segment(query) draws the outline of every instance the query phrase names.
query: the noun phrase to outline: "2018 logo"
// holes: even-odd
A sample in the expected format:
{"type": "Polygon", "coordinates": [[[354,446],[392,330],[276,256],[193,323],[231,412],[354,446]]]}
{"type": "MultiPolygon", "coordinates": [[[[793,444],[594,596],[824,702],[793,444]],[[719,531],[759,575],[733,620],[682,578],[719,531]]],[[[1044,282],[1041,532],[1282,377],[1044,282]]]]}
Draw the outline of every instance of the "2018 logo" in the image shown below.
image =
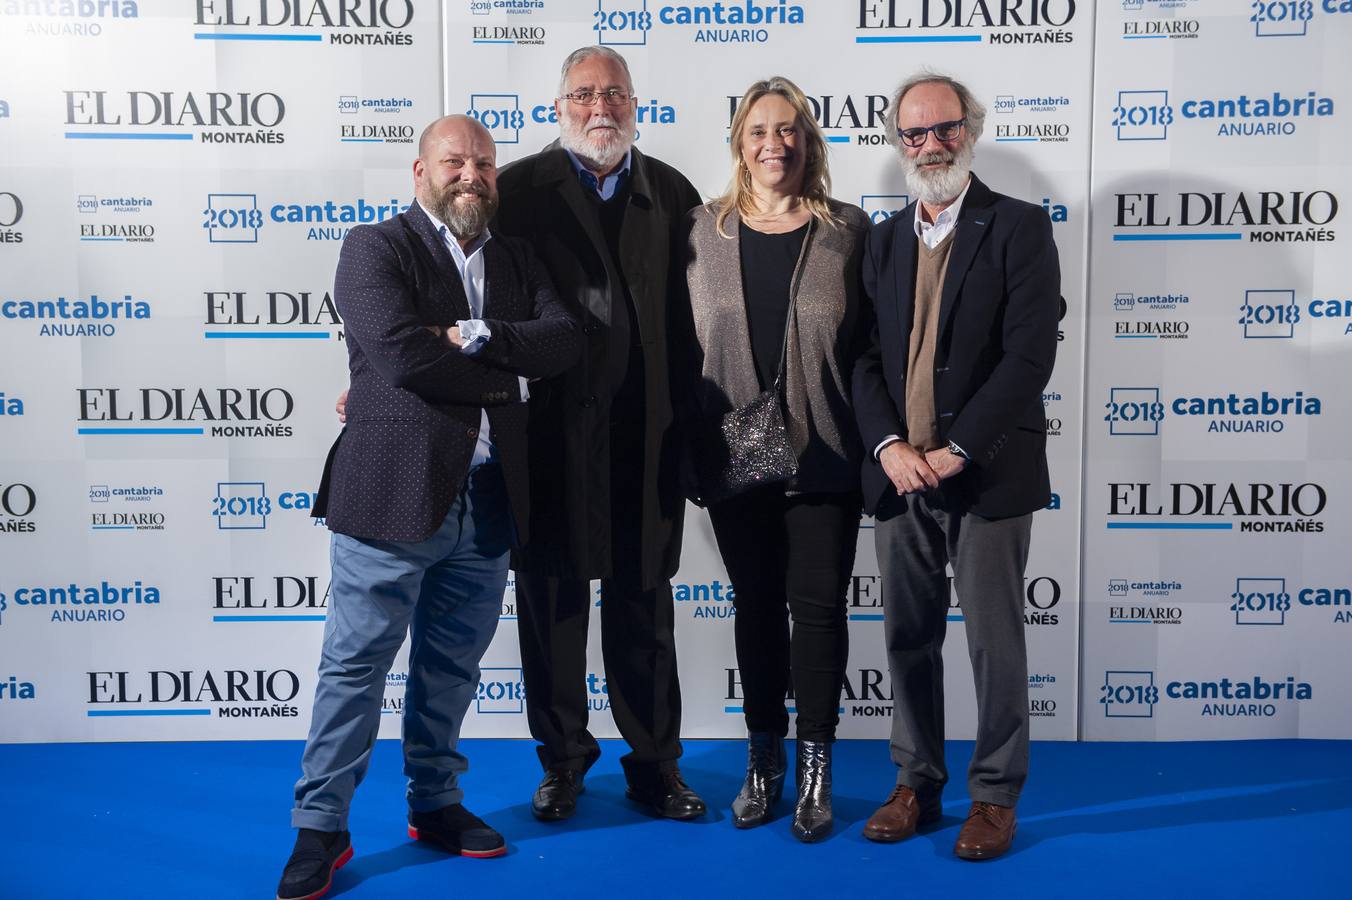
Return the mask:
{"type": "Polygon", "coordinates": [[[1154,672],[1147,670],[1107,670],[1100,691],[1099,703],[1103,706],[1105,716],[1109,718],[1153,718],[1154,705],[1159,701],[1159,691],[1154,682],[1154,672]]]}
{"type": "Polygon", "coordinates": [[[267,495],[265,482],[227,482],[217,484],[216,494],[213,499],[212,514],[216,521],[218,530],[261,530],[267,528],[267,516],[272,513],[272,502],[267,495]]]}
{"type": "Polygon", "coordinates": [[[207,230],[209,243],[257,243],[259,230],[264,222],[255,194],[208,193],[206,207],[203,211],[204,219],[202,227],[207,230]]]}
{"type": "Polygon", "coordinates": [[[1168,136],[1168,126],[1174,122],[1173,109],[1169,102],[1168,90],[1129,90],[1118,92],[1117,104],[1113,108],[1111,125],[1116,131],[1117,140],[1165,140],[1168,136]]]}
{"type": "Polygon", "coordinates": [[[472,93],[470,97],[470,103],[467,114],[475,119],[487,129],[496,144],[516,144],[520,142],[520,132],[525,123],[525,116],[520,107],[519,94],[472,93]]]}
{"type": "Polygon", "coordinates": [[[481,669],[480,679],[475,694],[475,710],[481,714],[522,714],[525,708],[525,688],[521,668],[486,667],[481,669]]]}

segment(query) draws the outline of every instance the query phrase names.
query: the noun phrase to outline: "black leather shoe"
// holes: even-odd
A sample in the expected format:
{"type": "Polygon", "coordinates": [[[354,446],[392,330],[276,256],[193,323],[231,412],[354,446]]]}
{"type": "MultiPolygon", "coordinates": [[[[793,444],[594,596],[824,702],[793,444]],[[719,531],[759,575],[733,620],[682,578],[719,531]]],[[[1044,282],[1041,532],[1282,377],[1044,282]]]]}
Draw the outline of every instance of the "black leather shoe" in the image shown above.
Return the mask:
{"type": "Polygon", "coordinates": [[[832,743],[799,740],[797,742],[797,767],[798,795],[791,828],[792,833],[801,841],[810,843],[823,840],[833,828],[832,795],[832,743]]]}
{"type": "Polygon", "coordinates": [[[503,855],[506,851],[506,844],[503,836],[460,804],[454,804],[431,812],[410,812],[408,834],[412,839],[431,842],[452,853],[473,858],[489,858],[503,855]]]}
{"type": "Polygon", "coordinates": [[[706,807],[701,798],[684,782],[679,770],[655,773],[649,777],[629,780],[625,797],[651,808],[657,815],[676,820],[690,820],[705,815],[706,807]]]}
{"type": "Polygon", "coordinates": [[[576,811],[577,797],[585,792],[583,771],[567,769],[548,769],[532,798],[531,805],[533,815],[540,821],[556,821],[570,818],[576,811]]]}
{"type": "Polygon", "coordinates": [[[774,805],[779,801],[786,775],[787,766],[782,738],[769,732],[751,732],[748,742],[748,761],[744,784],[732,804],[733,824],[740,829],[756,827],[764,824],[772,818],[774,805]]]}
{"type": "Polygon", "coordinates": [[[313,900],[326,893],[331,884],[333,873],[351,859],[353,854],[349,832],[326,832],[309,829],[300,829],[291,855],[285,866],[277,891],[278,900],[313,900]]]}

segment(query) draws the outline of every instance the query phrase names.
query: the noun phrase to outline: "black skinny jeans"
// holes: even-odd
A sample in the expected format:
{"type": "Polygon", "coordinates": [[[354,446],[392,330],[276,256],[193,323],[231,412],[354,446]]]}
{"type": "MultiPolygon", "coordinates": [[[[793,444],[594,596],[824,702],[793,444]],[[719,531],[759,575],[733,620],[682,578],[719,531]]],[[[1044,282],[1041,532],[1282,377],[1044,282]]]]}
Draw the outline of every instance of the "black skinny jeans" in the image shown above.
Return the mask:
{"type": "Polygon", "coordinates": [[[787,735],[788,721],[785,699],[791,683],[797,708],[797,738],[830,743],[835,737],[841,691],[848,653],[846,590],[855,558],[861,504],[858,494],[817,494],[785,495],[781,486],[767,486],[708,507],[714,533],[734,590],[736,652],[743,690],[745,719],[749,731],[787,735]]]}

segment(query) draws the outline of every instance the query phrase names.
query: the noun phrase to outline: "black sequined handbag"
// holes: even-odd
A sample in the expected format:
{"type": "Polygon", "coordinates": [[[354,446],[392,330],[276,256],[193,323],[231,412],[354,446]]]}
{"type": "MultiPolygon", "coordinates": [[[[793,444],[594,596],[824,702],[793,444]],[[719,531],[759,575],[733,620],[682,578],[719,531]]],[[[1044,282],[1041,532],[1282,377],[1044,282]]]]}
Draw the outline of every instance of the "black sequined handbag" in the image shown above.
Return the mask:
{"type": "Polygon", "coordinates": [[[798,473],[798,461],[789,441],[782,408],[778,379],[774,389],[762,392],[756,399],[717,418],[706,430],[700,451],[701,495],[705,503],[725,500],[761,485],[788,481],[798,473]]]}
{"type": "Polygon", "coordinates": [[[784,416],[783,383],[789,336],[793,322],[794,308],[803,262],[815,229],[815,220],[803,240],[792,281],[778,371],[773,385],[750,402],[716,417],[706,424],[699,448],[700,490],[704,503],[725,500],[759,486],[789,481],[798,474],[798,459],[789,439],[784,416]]]}

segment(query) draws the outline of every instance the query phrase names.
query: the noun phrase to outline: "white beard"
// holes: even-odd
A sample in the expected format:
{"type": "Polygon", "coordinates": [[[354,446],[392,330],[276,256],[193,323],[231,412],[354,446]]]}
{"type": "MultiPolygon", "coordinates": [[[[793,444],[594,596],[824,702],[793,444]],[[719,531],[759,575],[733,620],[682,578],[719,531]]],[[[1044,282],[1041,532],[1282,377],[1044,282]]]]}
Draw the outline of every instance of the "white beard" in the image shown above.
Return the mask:
{"type": "Polygon", "coordinates": [[[915,157],[907,156],[903,149],[901,156],[908,190],[914,198],[924,203],[937,204],[953,200],[961,193],[970,175],[974,150],[972,141],[966,139],[956,152],[938,151],[921,154],[915,157]],[[921,165],[932,162],[952,162],[947,168],[936,172],[921,170],[921,165]]]}
{"type": "Polygon", "coordinates": [[[635,127],[631,125],[627,131],[621,129],[616,138],[590,138],[583,129],[596,125],[607,125],[618,128],[620,124],[608,116],[598,120],[588,119],[584,125],[579,127],[565,121],[562,125],[560,135],[560,144],[579,158],[582,162],[595,171],[608,172],[617,166],[628,152],[636,136],[635,127]]]}

